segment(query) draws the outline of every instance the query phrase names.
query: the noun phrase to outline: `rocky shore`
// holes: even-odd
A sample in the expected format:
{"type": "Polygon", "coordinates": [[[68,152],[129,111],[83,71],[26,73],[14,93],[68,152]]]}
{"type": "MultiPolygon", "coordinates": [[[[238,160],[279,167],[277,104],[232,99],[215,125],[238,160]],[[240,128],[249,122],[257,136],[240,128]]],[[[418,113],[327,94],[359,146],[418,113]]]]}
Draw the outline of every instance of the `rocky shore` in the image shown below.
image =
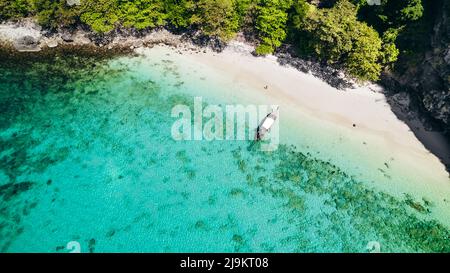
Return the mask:
{"type": "Polygon", "coordinates": [[[442,160],[450,173],[450,1],[438,1],[439,7],[434,15],[434,21],[431,32],[427,38],[428,50],[417,56],[413,64],[406,62],[402,70],[382,73],[381,82],[385,88],[388,100],[394,113],[408,124],[418,139],[422,141],[426,147],[442,160]],[[428,141],[429,136],[439,134],[440,141],[428,141]]]}
{"type": "Polygon", "coordinates": [[[19,22],[11,23],[7,23],[0,25],[0,43],[13,47],[19,52],[38,52],[45,48],[53,48],[65,46],[83,46],[88,45],[111,50],[115,48],[130,49],[161,43],[177,46],[181,41],[182,37],[174,35],[163,29],[145,33],[140,33],[132,31],[118,30],[106,35],[101,35],[91,32],[80,27],[73,30],[63,30],[55,32],[51,32],[43,29],[31,19],[27,19],[19,22]]]}
{"type": "MultiPolygon", "coordinates": [[[[162,28],[150,31],[138,31],[131,29],[117,29],[107,34],[100,34],[94,33],[80,26],[76,29],[70,30],[66,29],[54,32],[42,29],[34,20],[29,18],[16,22],[11,22],[0,24],[0,45],[6,46],[14,48],[18,52],[39,52],[45,49],[61,47],[88,46],[100,49],[129,51],[142,47],[150,47],[157,44],[164,44],[170,46],[191,50],[202,51],[207,47],[217,52],[224,50],[227,45],[219,40],[206,37],[199,32],[193,32],[178,34],[174,34],[166,29],[162,28]]],[[[275,55],[278,62],[282,65],[289,65],[305,73],[309,73],[323,80],[333,87],[343,90],[347,88],[354,88],[358,86],[358,83],[346,76],[342,70],[336,69],[316,62],[295,57],[289,45],[279,48],[275,55]]],[[[233,40],[248,45],[253,52],[255,45],[246,40],[243,35],[239,35],[233,40]]],[[[242,50],[236,47],[236,51],[242,50]]],[[[248,47],[244,50],[248,51],[248,47]]]]}
{"type": "Polygon", "coordinates": [[[429,115],[442,130],[446,131],[447,135],[450,135],[450,1],[442,1],[442,8],[435,15],[435,20],[432,32],[427,43],[429,47],[427,51],[417,57],[416,63],[412,64],[407,63],[406,67],[399,72],[389,73],[382,74],[382,81],[386,88],[393,91],[400,88],[407,91],[418,104],[421,109],[429,114],[429,115]]]}
{"type": "Polygon", "coordinates": [[[292,50],[289,45],[285,45],[277,50],[276,54],[278,61],[281,65],[290,65],[300,71],[306,73],[310,73],[315,76],[323,80],[333,87],[342,90],[349,88],[356,88],[359,84],[353,80],[346,75],[343,71],[314,61],[301,59],[293,56],[292,50]]]}

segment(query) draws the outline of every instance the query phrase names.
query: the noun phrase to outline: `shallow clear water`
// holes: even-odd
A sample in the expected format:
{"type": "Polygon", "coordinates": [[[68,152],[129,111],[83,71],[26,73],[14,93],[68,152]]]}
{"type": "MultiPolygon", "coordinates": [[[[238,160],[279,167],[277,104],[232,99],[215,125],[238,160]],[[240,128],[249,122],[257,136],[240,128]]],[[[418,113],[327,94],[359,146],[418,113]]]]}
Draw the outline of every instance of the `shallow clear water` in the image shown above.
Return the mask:
{"type": "Polygon", "coordinates": [[[177,64],[163,59],[155,61],[154,70],[141,72],[140,57],[128,57],[108,62],[68,55],[21,65],[2,63],[0,79],[0,252],[68,252],[67,243],[74,240],[80,243],[82,252],[367,252],[366,245],[373,240],[379,242],[383,252],[450,252],[450,230],[427,216],[433,202],[409,197],[400,199],[374,189],[340,169],[292,146],[283,145],[275,152],[262,152],[258,149],[249,149],[250,142],[173,141],[170,131],[174,120],[170,115],[172,107],[180,103],[192,105],[194,95],[202,95],[207,102],[210,88],[220,89],[213,74],[197,79],[195,88],[177,73],[177,64]]]}

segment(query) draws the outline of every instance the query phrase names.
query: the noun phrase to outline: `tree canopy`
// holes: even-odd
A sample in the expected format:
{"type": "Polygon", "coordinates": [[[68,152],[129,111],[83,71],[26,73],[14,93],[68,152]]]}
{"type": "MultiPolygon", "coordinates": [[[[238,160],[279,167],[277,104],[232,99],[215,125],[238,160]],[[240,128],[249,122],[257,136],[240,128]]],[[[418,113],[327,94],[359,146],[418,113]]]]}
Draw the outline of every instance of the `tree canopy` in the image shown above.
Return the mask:
{"type": "Polygon", "coordinates": [[[197,4],[197,9],[192,22],[198,24],[199,28],[205,34],[209,36],[214,36],[226,41],[233,38],[239,27],[239,22],[236,10],[234,6],[235,2],[232,0],[218,0],[214,1],[208,0],[199,0],[197,4]]]}
{"type": "Polygon", "coordinates": [[[305,50],[315,55],[321,60],[325,61],[330,64],[339,64],[346,68],[349,73],[363,80],[376,80],[379,76],[381,71],[382,41],[377,32],[365,23],[357,20],[357,10],[354,4],[344,0],[340,0],[334,7],[327,9],[316,9],[314,10],[302,8],[294,26],[299,32],[299,38],[303,43],[301,50],[305,50]]]}
{"type": "Polygon", "coordinates": [[[328,1],[326,5],[319,6],[310,0],[81,0],[80,5],[68,5],[66,0],[0,0],[0,21],[30,16],[34,16],[42,26],[51,29],[70,27],[82,24],[89,26],[94,32],[107,33],[118,27],[133,28],[139,30],[164,26],[181,31],[190,30],[201,31],[204,35],[226,41],[232,39],[237,32],[245,30],[257,38],[256,53],[260,55],[271,54],[285,42],[296,46],[300,54],[343,68],[352,75],[362,80],[377,80],[382,70],[392,67],[403,53],[413,50],[411,41],[415,41],[430,27],[424,28],[424,10],[431,4],[416,0],[381,0],[381,5],[368,5],[367,0],[346,0],[328,1]]]}
{"type": "Polygon", "coordinates": [[[292,6],[292,0],[261,0],[257,10],[256,28],[260,37],[261,43],[255,51],[259,54],[267,54],[272,53],[276,48],[280,46],[285,39],[287,35],[286,31],[288,18],[287,10],[292,6]]]}

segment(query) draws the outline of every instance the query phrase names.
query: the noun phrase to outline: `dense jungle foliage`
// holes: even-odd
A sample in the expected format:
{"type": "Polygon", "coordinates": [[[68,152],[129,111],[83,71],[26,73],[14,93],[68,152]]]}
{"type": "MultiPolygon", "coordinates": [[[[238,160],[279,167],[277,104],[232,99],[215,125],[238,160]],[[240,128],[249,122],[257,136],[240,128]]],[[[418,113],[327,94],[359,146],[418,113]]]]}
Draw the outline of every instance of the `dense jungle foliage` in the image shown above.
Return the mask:
{"type": "Polygon", "coordinates": [[[348,73],[361,80],[378,80],[383,69],[392,69],[400,55],[412,55],[427,48],[424,37],[428,34],[432,25],[432,1],[418,0],[321,0],[159,0],[14,0],[0,0],[0,20],[11,20],[34,16],[43,27],[50,29],[68,28],[83,24],[89,26],[94,32],[107,33],[119,27],[132,28],[139,30],[166,27],[180,31],[201,31],[204,35],[227,42],[241,31],[254,38],[258,43],[256,53],[262,55],[272,53],[284,43],[290,43],[296,47],[301,56],[312,57],[330,65],[345,68],[348,73]]]}

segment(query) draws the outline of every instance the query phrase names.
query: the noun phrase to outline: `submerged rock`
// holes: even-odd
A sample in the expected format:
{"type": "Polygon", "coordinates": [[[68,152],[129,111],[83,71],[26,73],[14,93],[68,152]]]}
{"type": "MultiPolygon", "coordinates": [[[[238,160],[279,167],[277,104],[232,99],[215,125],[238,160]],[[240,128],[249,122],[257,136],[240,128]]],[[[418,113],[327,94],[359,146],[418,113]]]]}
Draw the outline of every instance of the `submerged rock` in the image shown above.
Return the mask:
{"type": "Polygon", "coordinates": [[[93,238],[89,240],[88,245],[89,252],[92,253],[96,250],[95,249],[96,240],[93,238]]]}
{"type": "Polygon", "coordinates": [[[29,190],[34,184],[35,183],[31,182],[25,181],[27,182],[14,183],[10,183],[0,186],[0,197],[1,195],[4,201],[8,201],[14,197],[15,196],[21,193],[29,190]]]}

